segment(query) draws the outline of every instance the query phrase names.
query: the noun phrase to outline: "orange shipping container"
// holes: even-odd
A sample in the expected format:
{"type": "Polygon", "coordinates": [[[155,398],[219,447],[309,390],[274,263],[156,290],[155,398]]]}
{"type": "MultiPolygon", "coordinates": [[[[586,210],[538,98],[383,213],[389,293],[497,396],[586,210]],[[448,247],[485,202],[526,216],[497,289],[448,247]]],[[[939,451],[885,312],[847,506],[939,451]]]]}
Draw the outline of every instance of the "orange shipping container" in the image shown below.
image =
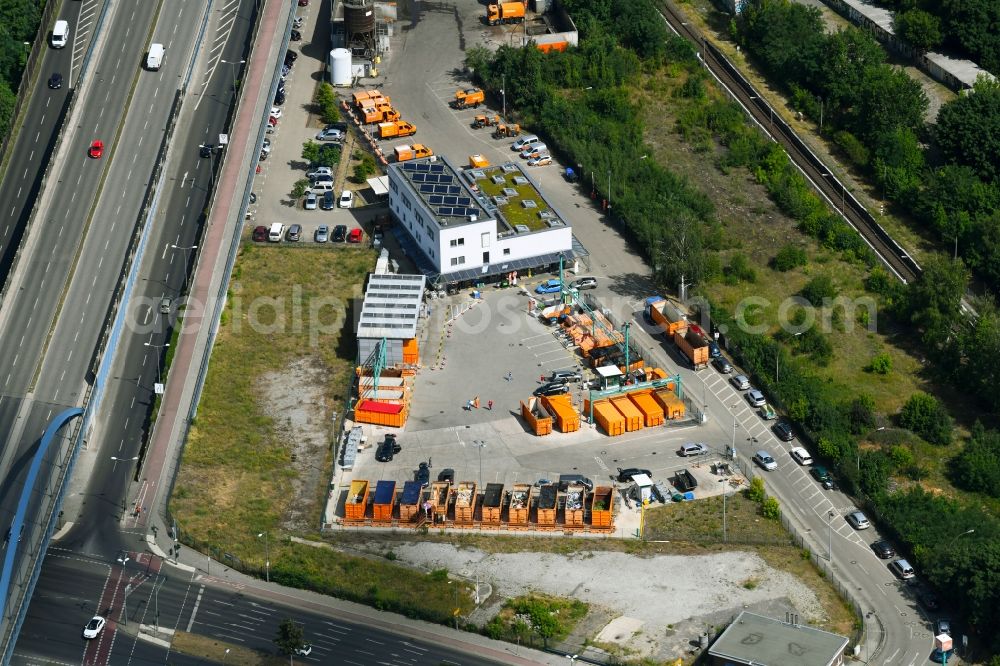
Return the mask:
{"type": "Polygon", "coordinates": [[[482,510],[482,519],[484,523],[496,524],[500,524],[504,491],[503,493],[504,485],[500,483],[490,483],[486,485],[483,497],[482,510]]]}
{"type": "Polygon", "coordinates": [[[358,521],[365,519],[365,515],[367,503],[369,484],[367,480],[356,480],[351,482],[345,506],[345,520],[358,521]]]}
{"type": "Polygon", "coordinates": [[[668,420],[677,420],[683,418],[686,410],[684,404],[676,395],[672,390],[666,389],[657,390],[653,395],[657,402],[664,408],[665,416],[668,420]]]}
{"type": "Polygon", "coordinates": [[[371,400],[360,400],[355,407],[354,421],[361,423],[366,423],[391,427],[404,427],[409,410],[404,403],[396,403],[371,400]]]}
{"type": "Polygon", "coordinates": [[[629,398],[642,413],[644,418],[645,427],[652,427],[664,424],[664,410],[649,393],[648,391],[640,391],[627,394],[629,398]]]}
{"type": "Polygon", "coordinates": [[[560,395],[543,398],[543,403],[547,410],[554,415],[556,428],[563,433],[574,432],[580,429],[580,415],[572,404],[572,399],[567,395],[560,395]]]}
{"type": "Polygon", "coordinates": [[[594,402],[593,409],[594,418],[598,425],[610,436],[622,435],[625,431],[625,419],[617,409],[607,401],[594,402]]]}
{"type": "Polygon", "coordinates": [[[644,426],[644,418],[642,413],[627,396],[618,396],[620,397],[611,398],[610,402],[622,415],[625,420],[625,428],[626,432],[630,432],[642,429],[644,426]]]}
{"type": "Polygon", "coordinates": [[[476,505],[478,501],[477,486],[475,482],[460,482],[455,491],[455,524],[470,524],[473,522],[476,505]]]}
{"type": "Polygon", "coordinates": [[[373,502],[373,519],[376,521],[391,521],[394,502],[395,500],[395,482],[390,480],[381,480],[377,482],[373,502]]]}
{"type": "Polygon", "coordinates": [[[404,341],[402,349],[404,364],[417,364],[419,359],[419,350],[417,338],[411,338],[404,341]]]}
{"type": "Polygon", "coordinates": [[[520,403],[522,416],[532,429],[535,435],[540,436],[552,433],[552,417],[542,404],[539,398],[533,397],[528,399],[527,404],[523,401],[520,403]]]}
{"type": "Polygon", "coordinates": [[[584,517],[586,502],[586,489],[583,485],[575,484],[567,487],[565,495],[564,524],[571,527],[582,527],[584,524],[584,517]]]}
{"type": "Polygon", "coordinates": [[[612,525],[612,514],[613,510],[612,495],[612,488],[605,486],[599,486],[595,488],[592,496],[591,513],[591,524],[595,527],[610,528],[612,525]]]}
{"type": "Polygon", "coordinates": [[[433,509],[435,522],[443,523],[447,517],[447,513],[452,487],[449,482],[435,482],[431,484],[431,493],[429,501],[431,502],[433,509]]]}
{"type": "Polygon", "coordinates": [[[418,513],[422,511],[422,489],[420,483],[416,481],[406,481],[403,486],[399,506],[399,516],[401,522],[410,522],[415,521],[418,513]]]}
{"type": "Polygon", "coordinates": [[[508,523],[512,525],[523,525],[528,524],[531,496],[532,486],[528,484],[515,484],[510,495],[508,523]]]}
{"type": "Polygon", "coordinates": [[[537,507],[537,524],[540,526],[554,526],[555,524],[557,505],[557,486],[553,484],[542,485],[539,491],[539,497],[537,507]]]}

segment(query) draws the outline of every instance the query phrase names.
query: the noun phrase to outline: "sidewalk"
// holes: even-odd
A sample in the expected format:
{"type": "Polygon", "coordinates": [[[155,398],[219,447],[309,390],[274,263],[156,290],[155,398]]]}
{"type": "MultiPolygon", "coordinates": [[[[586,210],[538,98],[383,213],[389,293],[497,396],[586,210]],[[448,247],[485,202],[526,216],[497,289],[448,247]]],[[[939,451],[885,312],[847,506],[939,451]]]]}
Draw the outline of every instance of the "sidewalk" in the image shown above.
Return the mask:
{"type": "MultiPolygon", "coordinates": [[[[473,653],[508,664],[563,664],[564,655],[550,655],[445,627],[411,619],[307,591],[264,582],[239,573],[185,546],[174,559],[174,544],[166,518],[167,493],[184,444],[188,424],[187,415],[196,388],[201,361],[209,349],[213,310],[191,309],[184,322],[138,487],[130,495],[129,506],[143,509],[138,515],[129,515],[125,528],[145,528],[148,549],[163,558],[166,564],[191,572],[200,583],[217,587],[233,587],[255,597],[264,598],[417,639],[473,653]]],[[[277,28],[284,25],[295,4],[281,0],[265,0],[257,43],[244,75],[243,101],[230,131],[226,158],[220,173],[214,202],[190,288],[190,299],[209,305],[229,277],[226,271],[230,241],[241,232],[243,221],[240,216],[244,192],[241,185],[257,159],[257,132],[265,109],[270,108],[270,73],[279,58],[284,35],[277,28]]]]}

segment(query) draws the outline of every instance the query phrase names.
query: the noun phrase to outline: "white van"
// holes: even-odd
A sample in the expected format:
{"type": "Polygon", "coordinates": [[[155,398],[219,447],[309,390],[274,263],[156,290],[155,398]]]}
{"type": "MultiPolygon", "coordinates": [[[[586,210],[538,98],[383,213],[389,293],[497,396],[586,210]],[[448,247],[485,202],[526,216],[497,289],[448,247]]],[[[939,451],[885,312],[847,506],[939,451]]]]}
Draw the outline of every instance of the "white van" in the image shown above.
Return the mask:
{"type": "Polygon", "coordinates": [[[51,44],[53,48],[64,48],[68,40],[69,30],[69,25],[67,20],[56,20],[52,33],[51,44]]]}
{"type": "Polygon", "coordinates": [[[150,71],[156,71],[160,69],[165,51],[164,46],[158,43],[152,43],[149,48],[146,59],[146,69],[150,71]]]}
{"type": "Polygon", "coordinates": [[[332,180],[319,180],[316,182],[312,183],[308,189],[317,195],[321,195],[329,191],[334,191],[334,186],[332,180]]]}
{"type": "Polygon", "coordinates": [[[282,238],[284,230],[284,225],[281,223],[274,223],[269,227],[268,238],[268,242],[280,242],[282,238]]]}
{"type": "Polygon", "coordinates": [[[540,143],[540,139],[534,135],[530,135],[522,138],[516,141],[512,144],[511,149],[518,152],[526,148],[528,144],[533,143],[540,143]]]}

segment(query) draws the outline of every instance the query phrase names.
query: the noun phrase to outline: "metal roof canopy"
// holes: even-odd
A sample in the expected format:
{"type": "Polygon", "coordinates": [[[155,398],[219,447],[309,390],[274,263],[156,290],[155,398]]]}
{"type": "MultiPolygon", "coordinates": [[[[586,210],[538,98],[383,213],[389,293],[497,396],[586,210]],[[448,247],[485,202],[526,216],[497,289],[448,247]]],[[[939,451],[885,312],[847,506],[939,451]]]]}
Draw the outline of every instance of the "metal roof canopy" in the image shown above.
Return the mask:
{"type": "Polygon", "coordinates": [[[389,191],[388,180],[388,176],[380,176],[367,179],[368,185],[376,196],[383,196],[388,195],[389,191]]]}
{"type": "Polygon", "coordinates": [[[370,338],[407,339],[416,337],[416,329],[421,309],[422,299],[426,278],[422,275],[382,274],[372,274],[368,282],[359,320],[357,338],[370,338]]]}
{"type": "Polygon", "coordinates": [[[601,366],[595,369],[600,377],[609,379],[615,377],[620,377],[625,374],[616,366],[610,365],[608,366],[601,366]]]}
{"type": "Polygon", "coordinates": [[[794,624],[743,611],[736,618],[709,649],[709,655],[734,664],[765,664],[769,666],[829,666],[838,663],[848,643],[848,638],[801,624],[794,624]]]}

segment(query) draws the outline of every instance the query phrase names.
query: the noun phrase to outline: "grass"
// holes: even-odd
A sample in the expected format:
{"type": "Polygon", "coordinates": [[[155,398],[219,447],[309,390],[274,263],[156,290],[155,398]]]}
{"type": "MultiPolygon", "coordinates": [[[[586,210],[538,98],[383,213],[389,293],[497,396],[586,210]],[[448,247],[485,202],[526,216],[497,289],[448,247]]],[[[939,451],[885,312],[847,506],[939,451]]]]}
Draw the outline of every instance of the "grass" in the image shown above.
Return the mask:
{"type": "Polygon", "coordinates": [[[513,229],[521,223],[533,231],[548,229],[546,222],[539,217],[539,213],[548,209],[541,195],[530,183],[521,185],[513,183],[513,178],[522,175],[520,171],[506,175],[500,167],[489,167],[484,170],[488,177],[476,181],[477,186],[486,196],[491,197],[501,195],[504,188],[511,188],[516,189],[518,193],[517,197],[511,197],[508,203],[500,207],[500,211],[504,218],[513,229]],[[533,200],[538,204],[538,208],[524,208],[521,204],[521,200],[533,200]],[[494,175],[503,175],[505,179],[503,184],[496,184],[490,179],[494,175]]]}
{"type": "Polygon", "coordinates": [[[491,638],[510,640],[518,639],[526,644],[544,644],[557,643],[570,635],[578,622],[586,616],[590,607],[581,601],[536,593],[532,593],[507,600],[500,611],[486,626],[486,632],[491,638]]]}
{"type": "MultiPolygon", "coordinates": [[[[645,510],[645,538],[649,541],[686,541],[696,543],[718,543],[723,541],[723,496],[712,496],[689,502],[673,503],[645,510]]],[[[760,505],[746,498],[744,491],[729,495],[725,502],[726,536],[731,544],[791,544],[790,537],[778,521],[764,518],[760,513],[760,505]]]]}

